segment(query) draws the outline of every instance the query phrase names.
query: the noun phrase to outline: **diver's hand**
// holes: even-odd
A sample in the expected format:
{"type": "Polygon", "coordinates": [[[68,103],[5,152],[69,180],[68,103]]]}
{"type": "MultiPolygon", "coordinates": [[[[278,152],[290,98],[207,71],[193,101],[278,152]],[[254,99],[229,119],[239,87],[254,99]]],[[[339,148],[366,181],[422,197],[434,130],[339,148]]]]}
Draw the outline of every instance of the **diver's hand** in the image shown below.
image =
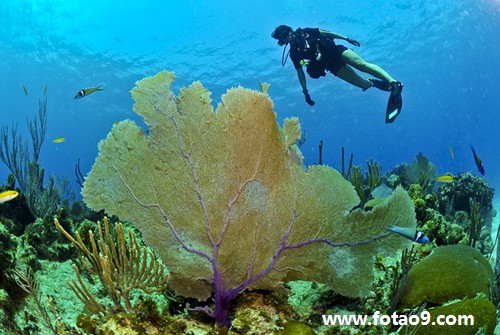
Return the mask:
{"type": "Polygon", "coordinates": [[[315,104],[315,103],[311,98],[309,94],[307,89],[303,90],[303,91],[305,98],[306,102],[311,106],[314,106],[315,104]]]}
{"type": "Polygon", "coordinates": [[[360,47],[360,43],[358,41],[348,38],[347,37],[346,41],[355,46],[360,47]]]}

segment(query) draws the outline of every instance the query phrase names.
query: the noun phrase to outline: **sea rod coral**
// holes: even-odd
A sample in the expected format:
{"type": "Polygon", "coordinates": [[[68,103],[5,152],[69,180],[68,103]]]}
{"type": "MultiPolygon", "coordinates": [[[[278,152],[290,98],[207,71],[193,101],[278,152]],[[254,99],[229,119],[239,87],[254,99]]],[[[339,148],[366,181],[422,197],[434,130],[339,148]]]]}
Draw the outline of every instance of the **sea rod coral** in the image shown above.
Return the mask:
{"type": "Polygon", "coordinates": [[[230,324],[230,304],[237,294],[248,288],[272,289],[287,281],[301,279],[326,283],[340,293],[349,296],[363,296],[368,293],[372,278],[372,258],[376,253],[393,251],[406,243],[403,239],[389,235],[384,229],[387,225],[415,226],[413,205],[405,191],[399,188],[386,201],[369,212],[352,209],[360,202],[352,185],[333,169],[326,166],[312,166],[307,170],[300,159],[300,153],[294,144],[299,133],[296,126],[284,127],[283,135],[277,123],[272,103],[267,94],[239,87],[228,90],[214,112],[209,93],[198,81],[182,89],[176,98],[170,89],[175,74],[165,71],[139,81],[131,93],[135,101],[134,109],[144,120],[149,129],[149,135],[133,122],[128,120],[118,123],[99,145],[99,156],[85,181],[82,193],[86,203],[93,209],[105,209],[107,213],[131,222],[142,232],[145,242],[153,247],[168,267],[171,274],[170,284],[178,295],[205,300],[213,294],[215,310],[208,310],[222,326],[230,324]]]}

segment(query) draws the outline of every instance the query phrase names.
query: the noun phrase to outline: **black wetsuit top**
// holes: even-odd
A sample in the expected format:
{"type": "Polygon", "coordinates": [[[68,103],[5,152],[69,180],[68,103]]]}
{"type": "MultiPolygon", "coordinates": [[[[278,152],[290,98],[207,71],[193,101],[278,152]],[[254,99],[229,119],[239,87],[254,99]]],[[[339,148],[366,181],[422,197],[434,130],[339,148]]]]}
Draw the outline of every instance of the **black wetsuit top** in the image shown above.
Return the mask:
{"type": "Polygon", "coordinates": [[[290,57],[296,69],[302,67],[301,60],[310,60],[306,69],[311,78],[318,78],[325,75],[325,69],[336,75],[339,69],[345,65],[341,57],[342,53],[348,49],[344,46],[335,44],[334,40],[323,36],[320,33],[319,28],[300,28],[295,31],[295,38],[291,44],[290,53],[290,57]]]}

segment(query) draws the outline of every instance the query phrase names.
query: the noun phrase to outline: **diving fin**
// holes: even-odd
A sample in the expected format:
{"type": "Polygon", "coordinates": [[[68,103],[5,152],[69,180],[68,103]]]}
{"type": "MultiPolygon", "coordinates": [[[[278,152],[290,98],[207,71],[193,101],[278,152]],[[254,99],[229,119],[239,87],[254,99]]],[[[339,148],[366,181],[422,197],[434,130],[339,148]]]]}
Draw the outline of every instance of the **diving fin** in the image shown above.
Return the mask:
{"type": "Polygon", "coordinates": [[[401,113],[402,105],[402,100],[401,93],[404,85],[400,82],[391,82],[391,93],[388,102],[386,112],[386,118],[385,123],[392,123],[397,117],[401,113]]]}

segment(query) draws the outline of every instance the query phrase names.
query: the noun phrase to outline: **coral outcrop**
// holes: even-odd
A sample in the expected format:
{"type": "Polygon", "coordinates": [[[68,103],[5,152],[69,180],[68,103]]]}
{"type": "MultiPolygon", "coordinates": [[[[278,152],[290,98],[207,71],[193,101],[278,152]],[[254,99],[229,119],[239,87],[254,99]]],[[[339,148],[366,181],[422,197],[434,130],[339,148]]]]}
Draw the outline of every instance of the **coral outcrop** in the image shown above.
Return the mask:
{"type": "Polygon", "coordinates": [[[426,325],[422,325],[414,334],[419,335],[474,335],[478,334],[493,335],[496,322],[496,309],[493,303],[487,299],[481,298],[479,299],[468,299],[454,302],[450,304],[429,309],[428,312],[430,317],[429,320],[435,320],[426,325]],[[447,319],[441,319],[441,322],[448,321],[448,325],[441,325],[436,323],[438,316],[447,316],[447,319]]]}
{"type": "Polygon", "coordinates": [[[491,287],[495,282],[493,272],[486,258],[476,249],[465,245],[451,245],[434,249],[431,254],[412,267],[408,274],[398,305],[398,309],[413,308],[420,305],[425,302],[432,305],[440,305],[454,299],[474,298],[478,294],[488,297],[490,293],[491,287]]]}

